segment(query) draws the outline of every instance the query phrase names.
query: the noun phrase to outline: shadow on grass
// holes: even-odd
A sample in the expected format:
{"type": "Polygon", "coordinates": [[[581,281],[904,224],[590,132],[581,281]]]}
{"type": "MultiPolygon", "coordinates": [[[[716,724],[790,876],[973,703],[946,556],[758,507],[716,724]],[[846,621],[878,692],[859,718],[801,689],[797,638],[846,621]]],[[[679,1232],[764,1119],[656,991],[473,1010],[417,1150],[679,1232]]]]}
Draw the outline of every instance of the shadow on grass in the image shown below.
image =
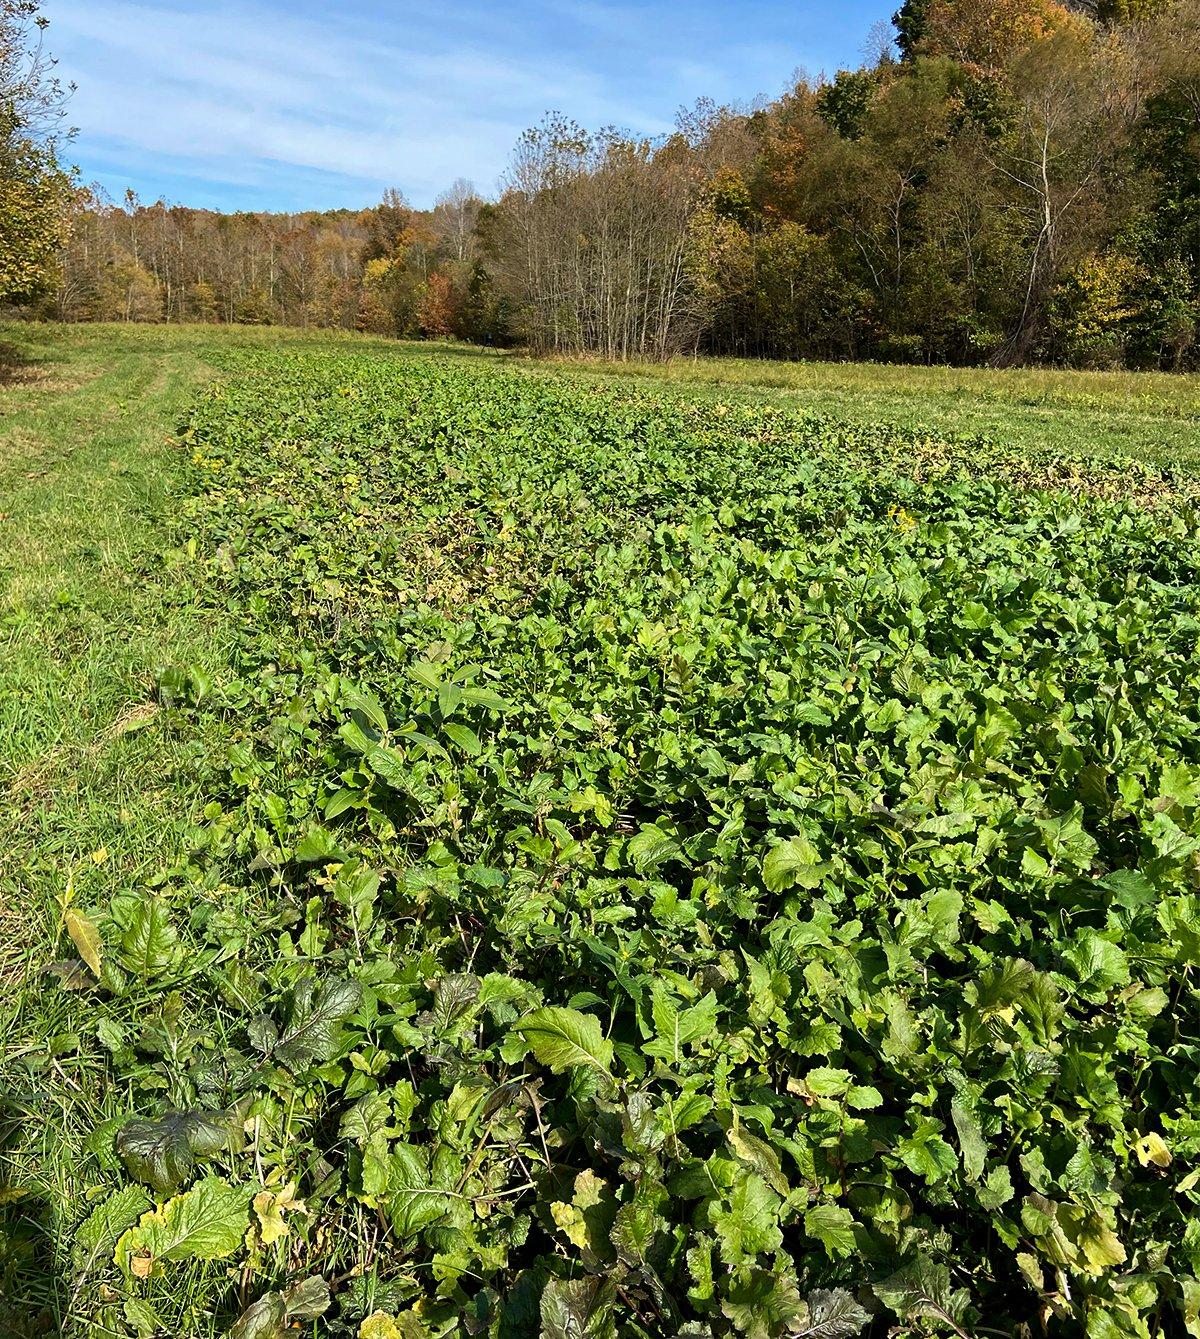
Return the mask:
{"type": "Polygon", "coordinates": [[[56,1228],[51,1205],[36,1190],[12,1181],[7,1153],[17,1142],[18,1131],[28,1122],[30,1113],[6,1095],[0,1095],[0,1333],[13,1339],[30,1339],[55,1333],[63,1302],[61,1278],[54,1265],[56,1228]]]}
{"type": "Polygon", "coordinates": [[[42,373],[39,364],[29,358],[17,345],[5,340],[0,340],[0,389],[10,385],[24,384],[36,379],[42,373]]]}

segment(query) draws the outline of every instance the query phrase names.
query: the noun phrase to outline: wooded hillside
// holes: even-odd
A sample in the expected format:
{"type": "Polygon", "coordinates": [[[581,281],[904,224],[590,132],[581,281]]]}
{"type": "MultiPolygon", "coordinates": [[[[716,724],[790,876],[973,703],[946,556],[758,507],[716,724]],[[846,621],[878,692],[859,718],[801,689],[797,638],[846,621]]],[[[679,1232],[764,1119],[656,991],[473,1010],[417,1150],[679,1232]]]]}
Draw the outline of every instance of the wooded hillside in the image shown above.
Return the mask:
{"type": "Polygon", "coordinates": [[[751,113],[700,101],[664,141],[642,140],[608,128],[592,134],[556,113],[522,137],[495,202],[460,180],[431,211],[412,210],[396,192],[372,209],[294,215],[216,214],[127,198],[120,206],[78,189],[59,280],[45,291],[38,311],[67,320],[271,322],[495,342],[526,341],[538,350],[655,357],[691,350],[761,356],[1183,368],[1196,366],[1200,291],[1200,0],[1119,0],[1065,5],[1049,0],[909,0],[895,17],[895,38],[859,69],[800,79],[784,97],[751,113]]]}

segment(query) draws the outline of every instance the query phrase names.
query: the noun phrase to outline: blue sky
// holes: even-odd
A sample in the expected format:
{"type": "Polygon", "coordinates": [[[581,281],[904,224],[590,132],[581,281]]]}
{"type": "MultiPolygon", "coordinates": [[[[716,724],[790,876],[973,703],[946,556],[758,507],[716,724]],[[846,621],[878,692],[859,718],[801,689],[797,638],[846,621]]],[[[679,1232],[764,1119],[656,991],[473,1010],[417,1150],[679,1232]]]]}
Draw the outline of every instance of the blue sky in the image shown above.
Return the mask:
{"type": "Polygon", "coordinates": [[[220,209],[326,208],[372,204],[389,185],[424,207],[457,176],[492,194],[518,133],[553,108],[591,127],[610,124],[648,135],[668,130],[677,108],[703,95],[740,103],[784,90],[798,67],[813,73],[859,63],[873,25],[890,15],[897,1],[693,0],[635,4],[606,0],[340,0],[45,0],[50,42],[65,77],[79,84],[70,115],[81,131],[70,153],[86,181],[97,181],[118,199],[129,186],[143,197],[220,209]]]}

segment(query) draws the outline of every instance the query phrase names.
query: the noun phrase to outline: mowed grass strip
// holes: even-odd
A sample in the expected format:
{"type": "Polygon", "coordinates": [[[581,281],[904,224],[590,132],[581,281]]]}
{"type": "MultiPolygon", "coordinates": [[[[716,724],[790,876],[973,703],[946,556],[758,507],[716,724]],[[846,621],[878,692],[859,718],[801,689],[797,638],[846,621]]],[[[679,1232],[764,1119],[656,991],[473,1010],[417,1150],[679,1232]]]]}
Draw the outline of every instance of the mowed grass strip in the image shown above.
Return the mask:
{"type": "Polygon", "coordinates": [[[61,1326],[68,1299],[55,1294],[48,1244],[60,1213],[72,1214],[80,1142],[104,1109],[99,1068],[74,1068],[71,1085],[61,1083],[56,1057],[78,1046],[65,993],[48,987],[39,972],[51,958],[78,956],[61,929],[61,901],[70,887],[82,904],[115,887],[134,884],[171,861],[195,791],[187,779],[204,741],[183,738],[163,726],[154,694],[157,667],[177,661],[217,669],[228,644],[213,615],[192,608],[165,574],[161,553],[187,458],[172,435],[184,405],[210,375],[203,338],[166,339],[21,328],[7,331],[8,375],[0,392],[0,850],[0,1049],[3,1053],[0,1182],[37,1187],[41,1194],[8,1205],[0,1291],[22,1298],[25,1321],[61,1326]]]}
{"type": "MultiPolygon", "coordinates": [[[[70,877],[108,884],[158,860],[180,813],[179,750],[156,724],[155,682],[159,669],[180,664],[215,671],[228,651],[223,631],[171,578],[166,560],[178,498],[190,488],[190,454],[174,435],[197,388],[217,375],[215,362],[234,345],[271,343],[332,347],[340,342],[335,335],[310,339],[292,332],[130,327],[12,326],[0,330],[6,354],[0,388],[0,783],[7,809],[0,819],[0,888],[8,921],[37,925],[52,902],[53,885],[70,877]]],[[[0,954],[9,964],[31,940],[27,932],[0,943],[0,954]]]]}

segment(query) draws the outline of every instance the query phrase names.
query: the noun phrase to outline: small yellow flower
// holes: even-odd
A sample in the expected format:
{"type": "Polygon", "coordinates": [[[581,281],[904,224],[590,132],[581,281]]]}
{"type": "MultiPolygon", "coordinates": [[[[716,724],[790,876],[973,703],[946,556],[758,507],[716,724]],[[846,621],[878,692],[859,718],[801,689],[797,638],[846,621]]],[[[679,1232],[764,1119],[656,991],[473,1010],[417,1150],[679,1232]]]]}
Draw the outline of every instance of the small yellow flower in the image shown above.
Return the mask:
{"type": "Polygon", "coordinates": [[[917,523],[914,517],[904,507],[894,504],[888,509],[888,515],[897,528],[906,532],[915,528],[917,523]]]}

